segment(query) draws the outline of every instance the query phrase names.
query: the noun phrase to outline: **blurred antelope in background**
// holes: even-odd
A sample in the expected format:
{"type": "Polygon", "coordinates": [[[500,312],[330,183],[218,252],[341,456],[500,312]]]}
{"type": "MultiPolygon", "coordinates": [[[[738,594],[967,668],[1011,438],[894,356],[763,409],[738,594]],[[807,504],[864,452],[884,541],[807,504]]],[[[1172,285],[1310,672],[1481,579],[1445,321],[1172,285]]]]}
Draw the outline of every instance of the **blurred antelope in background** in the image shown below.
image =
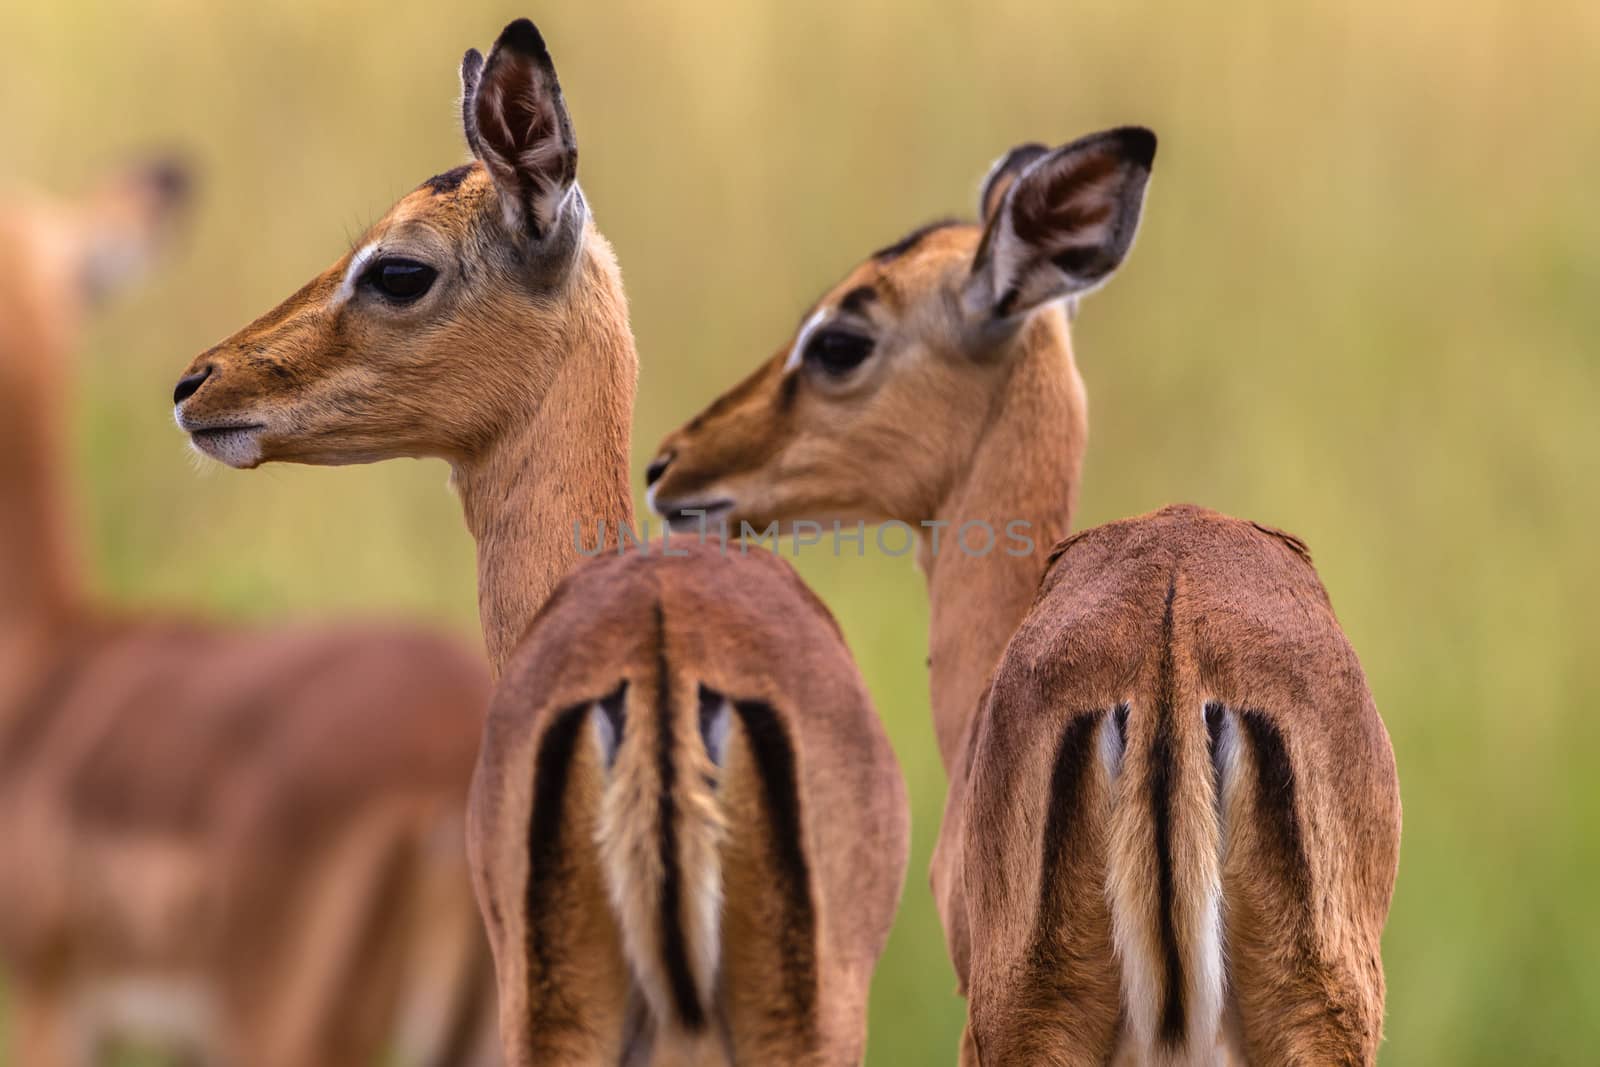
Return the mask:
{"type": "Polygon", "coordinates": [[[647,475],[654,509],[689,528],[702,512],[737,529],[805,519],[905,523],[914,529],[930,595],[932,719],[951,787],[931,874],[949,950],[970,1005],[963,1063],[1372,1063],[1381,1033],[1384,985],[1378,946],[1397,872],[1399,795],[1389,739],[1302,544],[1279,532],[1194,509],[1172,509],[1081,535],[1046,555],[1070,527],[1087,430],[1085,395],[1069,341],[1069,311],[1080,296],[1106,281],[1131,248],[1157,143],[1149,130],[1123,127],[1056,148],[1022,145],[996,164],[980,192],[980,222],[928,226],[871,255],[814,305],[792,340],[743,382],[665,440],[647,475]]]}
{"type": "Polygon", "coordinates": [[[615,550],[619,528],[633,521],[626,469],[638,363],[618,266],[576,183],[576,144],[553,64],[537,28],[523,19],[506,27],[487,59],[469,50],[461,67],[464,130],[474,161],[429,179],[391,208],[346,255],[271,312],[192,361],[176,390],[177,420],[200,450],[236,468],[281,460],[332,465],[414,455],[445,458],[477,546],[480,612],[498,685],[474,783],[469,830],[473,870],[497,965],[504,1049],[513,1064],[856,1064],[864,1053],[866,992],[899,898],[909,841],[904,786],[892,752],[832,618],[781,561],[681,544],[582,565],[577,538],[615,550]]]}
{"type": "Polygon", "coordinates": [[[191,1061],[279,1067],[356,1067],[389,1052],[408,1065],[495,1062],[491,959],[477,922],[465,860],[463,813],[489,685],[481,664],[451,641],[409,628],[367,625],[288,629],[226,627],[189,618],[160,618],[97,604],[86,587],[67,501],[64,415],[80,323],[94,303],[137,273],[163,243],[186,202],[187,177],[175,163],[130,169],[78,203],[9,200],[0,214],[0,255],[9,269],[0,296],[0,789],[0,948],[12,1008],[10,1064],[35,1067],[93,1063],[108,1042],[133,1036],[179,1049],[191,1061]]]}

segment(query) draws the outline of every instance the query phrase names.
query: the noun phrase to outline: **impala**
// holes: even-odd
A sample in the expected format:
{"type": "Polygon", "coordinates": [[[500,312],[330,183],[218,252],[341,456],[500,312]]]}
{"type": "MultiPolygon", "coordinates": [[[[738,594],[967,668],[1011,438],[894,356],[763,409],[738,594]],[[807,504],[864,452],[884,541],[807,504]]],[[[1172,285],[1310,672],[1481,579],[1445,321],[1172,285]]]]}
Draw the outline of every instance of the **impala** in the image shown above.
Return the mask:
{"type": "Polygon", "coordinates": [[[245,628],[110,608],[87,593],[64,492],[63,410],[71,377],[68,356],[86,310],[153,256],[186,200],[184,171],[165,164],[131,170],[79,203],[13,201],[0,216],[8,282],[0,296],[0,695],[0,957],[10,975],[14,1063],[35,1067],[87,1063],[103,1041],[133,1035],[181,1046],[206,1061],[279,1067],[351,1067],[393,1048],[405,1063],[484,1063],[473,1044],[495,1053],[491,961],[474,913],[462,817],[489,686],[473,655],[444,638],[399,627],[245,628]]]}
{"type": "Polygon", "coordinates": [[[469,50],[461,67],[464,130],[474,161],[430,179],[400,201],[342,258],[277,308],[193,361],[176,388],[177,420],[200,450],[237,468],[278,460],[335,464],[413,455],[445,458],[477,546],[480,612],[498,684],[473,789],[468,829],[473,871],[496,962],[504,1048],[514,1064],[857,1063],[863,1055],[866,989],[897,906],[908,846],[905,786],[832,617],[779,560],[681,545],[607,555],[582,567],[573,528],[617,530],[633,521],[626,467],[637,363],[618,266],[576,183],[576,145],[552,61],[532,22],[508,25],[486,59],[469,50]]]}
{"type": "Polygon", "coordinates": [[[807,312],[795,337],[753,374],[664,441],[647,474],[654,508],[682,527],[706,513],[737,529],[808,520],[899,522],[916,530],[932,608],[930,672],[934,729],[951,785],[931,874],[949,951],[970,1004],[963,1063],[1207,1063],[1239,1056],[1256,1063],[1371,1063],[1380,1037],[1384,989],[1378,947],[1396,872],[1399,798],[1389,739],[1302,544],[1285,534],[1193,509],[1172,509],[1091,532],[1047,552],[1069,529],[1087,430],[1084,388],[1074,364],[1067,323],[1079,297],[1109,279],[1133,242],[1157,142],[1149,130],[1122,127],[1055,148],[1021,145],[993,167],[980,193],[980,222],[927,226],[870,255],[807,312]],[[990,548],[982,529],[1028,531],[1031,550],[990,548]]]}

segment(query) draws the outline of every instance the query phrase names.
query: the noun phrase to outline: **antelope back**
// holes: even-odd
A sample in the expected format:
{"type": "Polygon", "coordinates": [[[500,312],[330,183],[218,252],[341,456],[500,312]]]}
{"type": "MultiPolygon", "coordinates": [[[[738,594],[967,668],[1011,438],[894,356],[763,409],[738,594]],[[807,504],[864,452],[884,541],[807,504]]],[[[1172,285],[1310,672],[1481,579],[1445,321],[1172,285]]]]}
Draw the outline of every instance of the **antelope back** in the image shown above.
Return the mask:
{"type": "Polygon", "coordinates": [[[868,984],[898,903],[909,842],[904,782],[858,671],[830,614],[787,565],[763,551],[727,552],[679,536],[668,556],[607,555],[580,566],[556,589],[508,667],[491,709],[470,809],[474,868],[501,977],[501,1012],[508,1050],[530,1062],[859,1063],[868,984]]]}

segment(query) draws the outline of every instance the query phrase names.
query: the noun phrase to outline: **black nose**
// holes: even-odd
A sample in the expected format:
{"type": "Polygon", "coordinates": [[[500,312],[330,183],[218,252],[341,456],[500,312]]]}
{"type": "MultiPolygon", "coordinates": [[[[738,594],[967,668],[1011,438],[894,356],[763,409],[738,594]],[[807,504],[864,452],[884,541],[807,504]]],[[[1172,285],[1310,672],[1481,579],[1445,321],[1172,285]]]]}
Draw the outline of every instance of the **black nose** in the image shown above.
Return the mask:
{"type": "Polygon", "coordinates": [[[648,466],[645,473],[646,488],[658,481],[667,468],[672,458],[671,454],[656,458],[648,466]]]}
{"type": "Polygon", "coordinates": [[[195,393],[208,378],[214,369],[210,364],[199,371],[182,377],[177,383],[173,396],[175,405],[181,404],[195,393]]]}

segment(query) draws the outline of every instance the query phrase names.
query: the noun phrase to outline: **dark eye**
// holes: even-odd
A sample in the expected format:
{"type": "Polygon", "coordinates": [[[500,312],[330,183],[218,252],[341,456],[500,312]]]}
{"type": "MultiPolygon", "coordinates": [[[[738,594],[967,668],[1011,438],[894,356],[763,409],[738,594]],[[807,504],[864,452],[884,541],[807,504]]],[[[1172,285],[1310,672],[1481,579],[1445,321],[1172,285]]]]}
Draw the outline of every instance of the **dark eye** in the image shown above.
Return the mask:
{"type": "Polygon", "coordinates": [[[429,290],[438,273],[434,269],[420,262],[397,258],[385,258],[374,264],[365,274],[365,281],[391,300],[402,303],[409,303],[419,298],[429,290]]]}
{"type": "Polygon", "coordinates": [[[843,375],[861,364],[872,352],[875,342],[869,337],[841,330],[822,330],[812,337],[806,347],[803,358],[831,375],[843,375]]]}

